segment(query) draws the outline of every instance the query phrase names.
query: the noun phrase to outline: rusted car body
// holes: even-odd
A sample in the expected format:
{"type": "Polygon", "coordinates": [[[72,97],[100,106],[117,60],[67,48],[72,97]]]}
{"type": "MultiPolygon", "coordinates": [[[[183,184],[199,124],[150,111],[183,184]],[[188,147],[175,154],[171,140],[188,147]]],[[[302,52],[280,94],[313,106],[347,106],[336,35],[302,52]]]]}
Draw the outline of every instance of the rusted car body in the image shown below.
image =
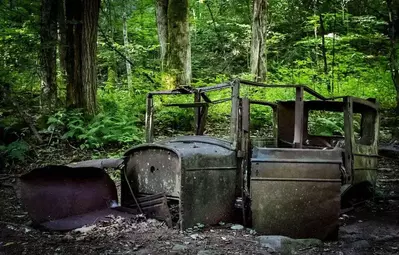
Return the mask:
{"type": "Polygon", "coordinates": [[[263,234],[284,235],[296,238],[318,238],[323,240],[337,237],[338,221],[341,204],[348,205],[356,194],[369,195],[375,185],[378,156],[377,146],[379,125],[378,105],[375,100],[351,97],[327,98],[306,86],[298,85],[271,85],[242,80],[201,88],[184,87],[174,90],[148,93],[146,104],[146,143],[132,148],[126,152],[122,160],[87,161],[71,167],[81,167],[71,172],[65,167],[58,173],[42,169],[29,173],[21,178],[24,203],[35,222],[44,225],[52,224],[65,229],[82,223],[92,211],[108,210],[110,201],[117,200],[115,187],[105,173],[96,169],[123,163],[121,174],[121,207],[116,207],[123,212],[143,213],[148,216],[165,220],[170,226],[172,217],[166,204],[178,214],[176,221],[181,229],[193,228],[198,223],[212,225],[221,222],[239,222],[263,234]],[[158,140],[154,139],[154,97],[178,95],[193,98],[193,102],[168,104],[161,106],[186,108],[195,112],[195,128],[193,135],[158,140]],[[229,139],[221,139],[205,135],[208,109],[216,104],[231,102],[229,139]],[[311,129],[313,111],[341,113],[344,128],[340,134],[328,135],[315,134],[311,129]],[[254,105],[272,108],[272,136],[252,140],[250,113],[254,105]],[[258,90],[284,89],[293,91],[294,100],[272,102],[257,100],[241,95],[242,86],[254,87],[258,90]],[[82,168],[95,167],[88,170],[98,177],[91,183],[88,178],[80,178],[82,168]],[[227,90],[227,98],[212,100],[211,92],[227,90]]]}
{"type": "Polygon", "coordinates": [[[162,192],[166,192],[167,197],[179,203],[179,223],[183,229],[191,227],[197,223],[216,224],[221,221],[237,220],[237,210],[241,223],[265,234],[281,234],[299,238],[314,237],[322,239],[333,238],[337,235],[341,196],[347,193],[353,186],[362,185],[370,187],[374,186],[377,164],[377,146],[379,122],[378,106],[374,100],[365,100],[353,97],[327,98],[305,86],[295,85],[270,85],[241,80],[237,80],[228,83],[196,89],[184,88],[172,91],[164,91],[149,93],[147,98],[146,135],[147,143],[133,148],[125,154],[125,170],[126,178],[122,178],[122,205],[127,206],[132,203],[132,197],[127,188],[126,179],[134,189],[134,193],[141,196],[162,192]],[[164,141],[154,141],[154,97],[166,95],[190,95],[194,97],[193,103],[175,104],[164,105],[185,108],[195,108],[195,135],[187,137],[178,137],[164,141]],[[274,129],[273,143],[268,146],[255,146],[250,137],[250,111],[253,104],[271,107],[273,111],[274,129]],[[312,135],[308,132],[309,112],[313,110],[340,112],[344,115],[344,134],[331,136],[312,135]],[[207,111],[211,105],[231,101],[230,141],[205,136],[207,111]],[[295,91],[295,100],[271,102],[255,100],[240,96],[241,86],[252,86],[262,89],[291,89],[295,91]],[[231,96],[224,99],[212,100],[207,93],[225,89],[231,90],[231,96]],[[353,116],[355,112],[361,115],[360,137],[356,138],[353,125],[353,116]],[[317,100],[304,101],[305,92],[317,100]]]}

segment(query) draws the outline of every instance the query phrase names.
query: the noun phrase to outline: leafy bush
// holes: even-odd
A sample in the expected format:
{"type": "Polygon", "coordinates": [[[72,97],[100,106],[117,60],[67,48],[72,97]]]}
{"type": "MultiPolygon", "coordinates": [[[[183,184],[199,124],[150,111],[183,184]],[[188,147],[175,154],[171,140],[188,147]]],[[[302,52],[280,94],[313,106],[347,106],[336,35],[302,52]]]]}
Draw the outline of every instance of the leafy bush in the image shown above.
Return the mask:
{"type": "Polygon", "coordinates": [[[29,150],[29,146],[24,140],[20,139],[20,140],[15,141],[7,145],[0,145],[0,155],[6,159],[8,161],[13,161],[11,162],[19,161],[23,161],[25,158],[29,150]]]}
{"type": "Polygon", "coordinates": [[[79,143],[81,148],[98,148],[106,145],[136,143],[140,142],[142,137],[142,124],[141,117],[144,109],[137,108],[144,104],[133,104],[132,99],[129,99],[126,91],[120,91],[113,89],[100,91],[100,102],[101,112],[90,119],[86,118],[80,110],[73,110],[69,111],[63,110],[56,113],[48,119],[48,131],[58,133],[62,139],[76,140],[79,143]],[[136,108],[132,106],[137,105],[136,108]]]}
{"type": "Polygon", "coordinates": [[[318,135],[331,136],[335,134],[339,134],[344,135],[344,122],[343,113],[335,112],[325,112],[311,111],[309,115],[309,124],[308,122],[309,133],[314,135],[318,135]]]}

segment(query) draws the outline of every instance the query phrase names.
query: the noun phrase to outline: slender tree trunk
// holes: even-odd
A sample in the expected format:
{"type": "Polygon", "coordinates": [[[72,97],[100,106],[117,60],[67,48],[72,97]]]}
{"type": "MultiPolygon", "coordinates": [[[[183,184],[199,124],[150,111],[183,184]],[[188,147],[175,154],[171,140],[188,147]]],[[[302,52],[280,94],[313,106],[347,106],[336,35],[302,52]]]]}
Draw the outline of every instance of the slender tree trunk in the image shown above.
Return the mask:
{"type": "Polygon", "coordinates": [[[168,17],[168,28],[167,61],[168,85],[175,87],[183,85],[190,85],[191,79],[191,52],[189,32],[188,13],[188,0],[169,0],[167,13],[168,17]]]}
{"type": "Polygon", "coordinates": [[[397,51],[396,47],[397,43],[397,31],[398,27],[395,25],[399,23],[399,5],[397,5],[395,9],[392,3],[392,0],[386,0],[388,10],[389,18],[388,24],[389,26],[390,51],[390,58],[389,56],[390,64],[390,68],[392,80],[396,91],[396,110],[399,115],[399,68],[397,56],[397,51]]]}
{"type": "Polygon", "coordinates": [[[66,55],[67,61],[66,60],[67,83],[67,89],[66,102],[68,107],[73,107],[77,108],[81,105],[80,98],[80,94],[82,94],[83,83],[81,75],[81,58],[82,24],[82,6],[80,0],[66,0],[66,32],[67,50],[66,55]]]}
{"type": "MultiPolygon", "coordinates": [[[[328,75],[327,57],[326,53],[325,40],[325,31],[324,24],[323,15],[321,12],[319,15],[320,26],[320,30],[322,41],[322,46],[321,44],[322,52],[324,67],[324,71],[325,75],[328,75]]],[[[328,82],[327,87],[327,89],[330,93],[331,89],[330,85],[328,82]]]]}
{"type": "Polygon", "coordinates": [[[157,26],[158,36],[160,45],[160,49],[161,69],[163,70],[165,66],[166,62],[167,49],[168,37],[168,13],[167,15],[168,9],[168,0],[157,0],[156,3],[156,16],[157,26]]]}
{"type": "Polygon", "coordinates": [[[59,51],[60,71],[63,81],[66,82],[66,65],[67,55],[66,28],[65,5],[65,0],[59,0],[58,7],[58,37],[59,43],[58,47],[59,51]]]}
{"type": "MultiPolygon", "coordinates": [[[[129,57],[129,53],[128,49],[129,45],[128,35],[127,26],[126,13],[123,13],[123,34],[125,51],[126,57],[130,58],[129,57]]],[[[125,61],[126,63],[126,71],[127,75],[128,89],[130,95],[132,89],[132,85],[131,74],[132,76],[131,67],[129,61],[125,61]]]]}
{"type": "Polygon", "coordinates": [[[261,82],[265,81],[267,72],[266,63],[267,63],[266,54],[266,32],[267,28],[266,24],[267,12],[267,0],[253,0],[253,11],[252,28],[251,51],[251,73],[254,77],[255,81],[261,82]]]}
{"type": "MultiPolygon", "coordinates": [[[[317,44],[315,44],[314,54],[315,60],[315,64],[317,70],[318,67],[318,48],[317,44]]],[[[317,24],[315,21],[314,30],[314,34],[315,40],[317,43],[318,35],[317,24]]],[[[317,8],[316,7],[317,1],[314,1],[313,4],[313,9],[315,17],[317,14],[317,10],[316,12],[317,8]]]]}
{"type": "Polygon", "coordinates": [[[325,38],[325,30],[324,25],[323,14],[319,13],[320,31],[322,40],[322,44],[321,44],[323,60],[324,64],[324,68],[323,69],[325,74],[329,73],[328,72],[327,59],[326,55],[325,38]]]}
{"type": "Polygon", "coordinates": [[[67,105],[77,108],[82,108],[89,115],[95,114],[96,110],[97,71],[96,66],[97,36],[97,29],[99,14],[100,0],[66,0],[66,7],[67,31],[67,43],[68,47],[67,54],[67,74],[68,78],[67,89],[67,105]]]}
{"type": "Polygon", "coordinates": [[[41,104],[43,112],[47,113],[55,109],[57,98],[56,69],[56,56],[57,34],[57,2],[49,0],[41,0],[41,17],[40,34],[41,48],[40,52],[41,72],[41,104]]]}

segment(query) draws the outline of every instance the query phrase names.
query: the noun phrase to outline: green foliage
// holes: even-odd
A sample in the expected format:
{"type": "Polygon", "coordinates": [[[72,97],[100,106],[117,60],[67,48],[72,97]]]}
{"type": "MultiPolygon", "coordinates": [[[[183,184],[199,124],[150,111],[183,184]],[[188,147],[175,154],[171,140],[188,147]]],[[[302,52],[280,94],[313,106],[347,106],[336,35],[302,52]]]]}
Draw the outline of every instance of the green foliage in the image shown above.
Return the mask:
{"type": "MultiPolygon", "coordinates": [[[[366,98],[375,96],[383,108],[395,107],[395,92],[389,68],[390,44],[387,35],[387,16],[385,1],[341,1],[269,0],[268,4],[267,31],[266,45],[267,49],[267,83],[280,84],[304,84],[327,96],[351,95],[366,98]],[[320,12],[324,18],[327,70],[325,74],[321,45],[320,12]],[[332,90],[328,91],[326,86],[332,86],[332,90]]],[[[99,114],[88,120],[80,111],[60,110],[48,118],[48,132],[86,148],[97,148],[114,144],[121,146],[138,142],[143,139],[145,104],[145,94],[150,91],[164,89],[159,57],[159,49],[154,0],[102,1],[99,25],[100,31],[98,38],[98,92],[99,114]],[[127,85],[126,62],[114,49],[126,55],[132,61],[132,89],[128,92],[127,85]],[[129,44],[124,46],[123,33],[123,19],[126,15],[129,44]]],[[[228,1],[190,1],[190,35],[192,56],[193,88],[221,83],[234,77],[253,79],[249,73],[251,29],[251,1],[232,0],[228,1]]],[[[40,47],[39,28],[40,2],[22,1],[7,1],[0,3],[0,80],[0,86],[10,86],[13,92],[26,101],[22,103],[23,108],[27,106],[33,111],[39,108],[40,79],[38,65],[38,55],[40,47]]],[[[155,104],[155,130],[157,135],[171,135],[178,131],[189,133],[193,128],[193,110],[162,106],[163,103],[192,102],[192,96],[156,99],[155,104]]],[[[230,115],[230,103],[223,103],[209,108],[207,131],[226,137],[230,115]]],[[[251,89],[243,87],[242,94],[256,100],[276,101],[294,99],[294,89],[251,89]]],[[[329,134],[342,131],[343,121],[335,116],[318,114],[311,118],[309,125],[314,132],[329,134]]],[[[253,129],[263,129],[269,133],[272,125],[271,110],[263,107],[252,107],[251,112],[251,124],[253,129]]],[[[209,94],[213,100],[227,98],[230,90],[209,94]]],[[[65,89],[63,83],[59,88],[60,102],[65,102],[65,89]]],[[[306,99],[312,99],[307,94],[306,99]]]]}
{"type": "Polygon", "coordinates": [[[14,162],[19,161],[23,161],[27,155],[27,154],[29,150],[29,146],[24,140],[20,139],[18,140],[13,142],[7,145],[0,145],[0,155],[6,159],[8,161],[14,162]]]}
{"type": "Polygon", "coordinates": [[[322,111],[314,111],[310,112],[308,125],[309,133],[313,135],[330,136],[335,135],[339,135],[344,136],[344,122],[343,113],[328,112],[322,111]]]}
{"type": "Polygon", "coordinates": [[[7,5],[7,1],[0,3],[0,86],[7,84],[13,85],[15,90],[28,90],[37,89],[39,84],[39,79],[37,69],[38,53],[40,41],[39,36],[39,25],[38,27],[40,3],[39,1],[32,2],[30,1],[20,1],[17,6],[7,5]]]}
{"type": "MultiPolygon", "coordinates": [[[[112,88],[106,87],[110,90],[102,90],[100,93],[100,99],[101,113],[88,120],[80,110],[72,110],[70,111],[62,110],[56,113],[48,119],[48,131],[60,134],[62,139],[66,139],[79,142],[81,148],[98,148],[109,145],[135,144],[141,141],[143,137],[141,125],[144,108],[137,107],[132,103],[136,100],[129,99],[126,91],[116,90],[112,88]]],[[[137,96],[137,98],[144,99],[137,96]]]]}

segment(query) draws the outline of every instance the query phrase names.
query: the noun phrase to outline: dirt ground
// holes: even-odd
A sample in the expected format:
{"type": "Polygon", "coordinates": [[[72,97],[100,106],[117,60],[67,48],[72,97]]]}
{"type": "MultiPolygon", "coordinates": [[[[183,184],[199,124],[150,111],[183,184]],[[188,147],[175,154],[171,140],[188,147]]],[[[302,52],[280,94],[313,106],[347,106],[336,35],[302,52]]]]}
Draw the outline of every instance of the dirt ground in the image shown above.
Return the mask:
{"type": "MultiPolygon", "coordinates": [[[[44,232],[30,227],[30,220],[19,203],[14,190],[17,176],[7,175],[0,175],[0,255],[9,254],[142,254],[272,254],[271,250],[261,246],[254,231],[250,229],[234,230],[229,223],[220,226],[206,227],[200,227],[189,232],[181,232],[176,229],[168,229],[164,223],[138,216],[129,220],[120,218],[110,217],[108,221],[92,226],[82,228],[78,231],[74,231],[62,233],[56,232],[44,232]]],[[[341,215],[340,222],[339,240],[335,242],[326,242],[322,246],[297,250],[293,254],[399,254],[399,201],[394,199],[383,199],[387,196],[394,198],[399,194],[399,186],[397,182],[399,174],[398,161],[382,159],[379,174],[378,186],[381,197],[372,202],[368,202],[346,213],[341,215]]]]}

